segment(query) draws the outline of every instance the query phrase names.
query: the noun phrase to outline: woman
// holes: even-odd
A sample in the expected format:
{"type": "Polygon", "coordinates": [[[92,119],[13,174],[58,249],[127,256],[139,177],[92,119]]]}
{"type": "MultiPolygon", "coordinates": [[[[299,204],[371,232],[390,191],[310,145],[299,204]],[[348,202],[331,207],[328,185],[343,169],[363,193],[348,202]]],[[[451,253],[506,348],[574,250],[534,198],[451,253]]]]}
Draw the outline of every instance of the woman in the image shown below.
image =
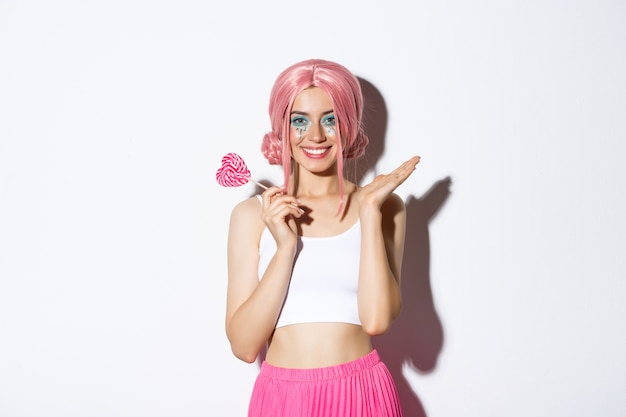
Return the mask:
{"type": "Polygon", "coordinates": [[[251,364],[265,347],[266,355],[253,390],[249,408],[249,417],[265,416],[401,416],[401,411],[395,386],[387,369],[371,346],[371,337],[385,332],[400,312],[401,300],[399,283],[405,232],[405,205],[393,191],[414,171],[420,157],[415,156],[387,175],[378,175],[370,185],[362,187],[343,177],[344,160],[362,156],[368,140],[362,129],[363,98],[357,78],[340,64],[316,59],[298,63],[284,70],[277,79],[271,93],[269,109],[272,129],[263,139],[262,151],[271,164],[282,164],[284,171],[284,187],[269,187],[262,195],[247,199],[235,206],[231,216],[228,243],[228,282],[226,332],[235,356],[251,364]]]}

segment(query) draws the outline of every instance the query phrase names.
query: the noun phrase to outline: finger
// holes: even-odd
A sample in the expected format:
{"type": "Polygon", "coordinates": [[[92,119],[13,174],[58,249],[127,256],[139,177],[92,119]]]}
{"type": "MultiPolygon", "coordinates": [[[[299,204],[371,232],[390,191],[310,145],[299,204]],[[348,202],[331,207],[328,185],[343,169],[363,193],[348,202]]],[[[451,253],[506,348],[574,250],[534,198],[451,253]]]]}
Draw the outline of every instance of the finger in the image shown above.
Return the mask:
{"type": "Polygon", "coordinates": [[[397,175],[402,181],[406,180],[411,173],[416,169],[416,165],[420,162],[421,158],[418,156],[414,156],[400,165],[397,169],[392,172],[393,175],[397,175]]]}
{"type": "Polygon", "coordinates": [[[272,204],[277,205],[287,204],[297,208],[301,204],[300,200],[296,198],[297,197],[291,195],[287,195],[279,193],[274,198],[273,196],[272,204]]]}
{"type": "Polygon", "coordinates": [[[263,208],[266,209],[268,208],[275,198],[283,192],[282,188],[276,186],[272,186],[262,193],[261,195],[263,203],[263,208]]]}
{"type": "Polygon", "coordinates": [[[413,157],[403,163],[399,168],[401,170],[407,170],[412,171],[420,161],[421,160],[420,156],[413,156],[413,157]]]}
{"type": "Polygon", "coordinates": [[[268,217],[272,217],[277,216],[284,220],[285,216],[292,215],[299,217],[305,212],[299,205],[299,200],[293,196],[277,195],[274,199],[270,204],[265,211],[266,211],[268,217]]]}
{"type": "Polygon", "coordinates": [[[401,165],[387,175],[382,175],[376,179],[380,187],[393,191],[404,182],[416,170],[416,166],[420,159],[419,156],[415,156],[401,164],[401,165]]]}
{"type": "Polygon", "coordinates": [[[287,226],[289,226],[290,222],[297,218],[301,217],[304,213],[293,207],[290,208],[286,206],[273,213],[267,218],[268,226],[271,225],[273,230],[278,230],[287,226]]]}
{"type": "Polygon", "coordinates": [[[276,186],[271,186],[273,187],[270,187],[261,194],[262,198],[265,199],[269,199],[279,193],[283,191],[282,190],[281,188],[276,186]]]}
{"type": "Polygon", "coordinates": [[[416,165],[420,162],[421,158],[419,155],[414,155],[416,156],[411,157],[407,162],[412,164],[415,165],[416,165]]]}

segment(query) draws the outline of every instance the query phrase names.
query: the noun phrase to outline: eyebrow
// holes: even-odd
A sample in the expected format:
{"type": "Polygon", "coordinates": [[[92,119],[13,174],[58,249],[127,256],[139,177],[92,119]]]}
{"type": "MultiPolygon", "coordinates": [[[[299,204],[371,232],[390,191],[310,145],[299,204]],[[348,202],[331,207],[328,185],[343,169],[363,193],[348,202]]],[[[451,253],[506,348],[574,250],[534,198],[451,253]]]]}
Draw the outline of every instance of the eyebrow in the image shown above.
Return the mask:
{"type": "MultiPolygon", "coordinates": [[[[291,115],[297,114],[298,115],[302,115],[309,116],[309,113],[301,111],[296,110],[292,110],[290,114],[291,115]]],[[[328,110],[322,113],[322,115],[326,115],[334,112],[333,108],[332,110],[328,110]]]]}

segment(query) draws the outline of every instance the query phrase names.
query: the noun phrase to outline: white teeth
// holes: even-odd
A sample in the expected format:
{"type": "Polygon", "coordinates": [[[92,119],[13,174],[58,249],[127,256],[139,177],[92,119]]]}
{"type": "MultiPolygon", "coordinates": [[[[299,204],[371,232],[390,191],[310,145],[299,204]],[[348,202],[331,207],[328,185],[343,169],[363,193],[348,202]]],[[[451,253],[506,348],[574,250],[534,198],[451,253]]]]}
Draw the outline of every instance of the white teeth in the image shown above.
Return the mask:
{"type": "Polygon", "coordinates": [[[319,155],[324,153],[325,151],[326,153],[327,148],[319,148],[315,149],[303,148],[303,150],[307,153],[315,155],[319,155]]]}

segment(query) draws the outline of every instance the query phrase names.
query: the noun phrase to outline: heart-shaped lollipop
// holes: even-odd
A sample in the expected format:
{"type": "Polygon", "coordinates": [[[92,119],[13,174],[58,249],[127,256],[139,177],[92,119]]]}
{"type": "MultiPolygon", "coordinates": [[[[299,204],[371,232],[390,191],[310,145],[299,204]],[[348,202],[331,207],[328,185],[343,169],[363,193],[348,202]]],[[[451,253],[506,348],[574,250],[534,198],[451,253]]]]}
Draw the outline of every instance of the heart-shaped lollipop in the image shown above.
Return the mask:
{"type": "Polygon", "coordinates": [[[252,179],[250,172],[243,158],[239,155],[231,152],[224,155],[221,162],[221,166],[216,173],[216,179],[219,184],[225,187],[235,187],[242,186],[250,181],[267,190],[267,187],[252,179]]]}

